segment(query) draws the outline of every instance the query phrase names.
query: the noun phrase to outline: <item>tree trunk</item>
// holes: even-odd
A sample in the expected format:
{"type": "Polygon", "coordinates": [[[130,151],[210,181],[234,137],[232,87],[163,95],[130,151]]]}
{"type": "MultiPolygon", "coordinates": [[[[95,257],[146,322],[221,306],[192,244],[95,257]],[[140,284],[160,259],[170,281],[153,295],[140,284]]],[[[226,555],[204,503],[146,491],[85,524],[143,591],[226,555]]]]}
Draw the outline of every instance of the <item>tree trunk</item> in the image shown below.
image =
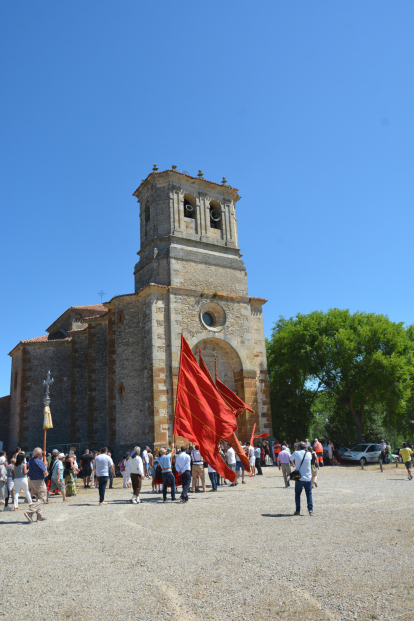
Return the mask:
{"type": "Polygon", "coordinates": [[[363,438],[363,418],[364,410],[362,405],[361,412],[361,417],[358,417],[354,409],[352,402],[347,404],[348,407],[353,417],[357,430],[357,442],[360,443],[364,441],[363,438]]]}
{"type": "Polygon", "coordinates": [[[359,418],[357,417],[355,423],[356,421],[357,433],[357,441],[358,443],[362,443],[364,441],[363,436],[363,425],[359,418]]]}

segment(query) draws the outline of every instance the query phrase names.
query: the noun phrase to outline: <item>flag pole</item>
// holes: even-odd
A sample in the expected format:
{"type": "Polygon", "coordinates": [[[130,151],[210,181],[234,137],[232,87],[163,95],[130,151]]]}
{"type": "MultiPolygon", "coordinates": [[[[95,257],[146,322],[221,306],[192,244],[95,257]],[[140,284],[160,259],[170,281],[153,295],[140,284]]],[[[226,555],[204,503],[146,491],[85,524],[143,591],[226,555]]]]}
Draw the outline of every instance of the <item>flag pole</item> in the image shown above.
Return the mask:
{"type": "Polygon", "coordinates": [[[47,463],[46,448],[46,442],[47,430],[45,427],[44,431],[44,435],[43,450],[44,461],[45,465],[47,463]]]}

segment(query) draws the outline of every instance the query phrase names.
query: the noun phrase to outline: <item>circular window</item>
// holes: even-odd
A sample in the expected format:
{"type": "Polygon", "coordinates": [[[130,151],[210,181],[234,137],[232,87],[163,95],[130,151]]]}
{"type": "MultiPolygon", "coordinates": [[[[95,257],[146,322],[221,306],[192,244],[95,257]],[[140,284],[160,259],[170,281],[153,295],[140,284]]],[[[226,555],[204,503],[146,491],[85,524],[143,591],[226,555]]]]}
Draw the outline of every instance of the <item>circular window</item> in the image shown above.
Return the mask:
{"type": "Polygon", "coordinates": [[[201,323],[205,328],[211,331],[217,332],[222,331],[226,322],[226,315],[223,307],[215,302],[207,302],[200,307],[199,315],[201,323]]]}
{"type": "Polygon", "coordinates": [[[209,327],[213,326],[214,322],[214,319],[211,313],[208,312],[204,312],[203,315],[203,320],[205,324],[209,327]]]}

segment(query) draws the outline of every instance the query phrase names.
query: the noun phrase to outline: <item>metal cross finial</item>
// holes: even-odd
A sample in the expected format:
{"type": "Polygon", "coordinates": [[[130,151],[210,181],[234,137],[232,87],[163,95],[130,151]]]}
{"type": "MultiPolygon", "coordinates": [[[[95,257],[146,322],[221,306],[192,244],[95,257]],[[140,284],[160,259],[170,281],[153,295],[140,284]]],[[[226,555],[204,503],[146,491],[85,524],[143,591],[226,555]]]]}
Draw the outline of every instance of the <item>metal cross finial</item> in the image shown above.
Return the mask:
{"type": "Polygon", "coordinates": [[[46,387],[46,399],[49,399],[49,394],[50,386],[54,381],[54,379],[50,377],[50,369],[47,374],[47,379],[43,381],[43,383],[46,387]]]}
{"type": "Polygon", "coordinates": [[[101,303],[102,305],[102,300],[104,295],[106,295],[106,294],[102,289],[99,293],[98,291],[98,294],[101,298],[101,303]]]}

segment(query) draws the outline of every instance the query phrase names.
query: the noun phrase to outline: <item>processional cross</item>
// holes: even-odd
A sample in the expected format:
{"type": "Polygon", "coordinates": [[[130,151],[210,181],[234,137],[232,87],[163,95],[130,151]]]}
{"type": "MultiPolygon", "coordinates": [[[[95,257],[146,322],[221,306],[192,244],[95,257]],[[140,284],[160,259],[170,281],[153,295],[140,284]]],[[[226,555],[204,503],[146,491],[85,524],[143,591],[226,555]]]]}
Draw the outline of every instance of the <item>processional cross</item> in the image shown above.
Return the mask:
{"type": "Polygon", "coordinates": [[[50,398],[49,393],[50,387],[54,380],[50,375],[50,369],[47,374],[47,379],[42,382],[46,387],[46,393],[43,401],[44,403],[43,422],[44,436],[43,457],[45,465],[47,461],[46,454],[46,439],[47,429],[51,428],[53,427],[49,405],[50,405],[50,398]]]}
{"type": "Polygon", "coordinates": [[[46,390],[45,401],[47,400],[48,402],[47,404],[45,403],[45,405],[47,405],[49,404],[50,400],[49,394],[50,386],[54,381],[54,379],[50,377],[50,369],[47,374],[47,379],[43,381],[43,383],[46,387],[46,390]]]}

